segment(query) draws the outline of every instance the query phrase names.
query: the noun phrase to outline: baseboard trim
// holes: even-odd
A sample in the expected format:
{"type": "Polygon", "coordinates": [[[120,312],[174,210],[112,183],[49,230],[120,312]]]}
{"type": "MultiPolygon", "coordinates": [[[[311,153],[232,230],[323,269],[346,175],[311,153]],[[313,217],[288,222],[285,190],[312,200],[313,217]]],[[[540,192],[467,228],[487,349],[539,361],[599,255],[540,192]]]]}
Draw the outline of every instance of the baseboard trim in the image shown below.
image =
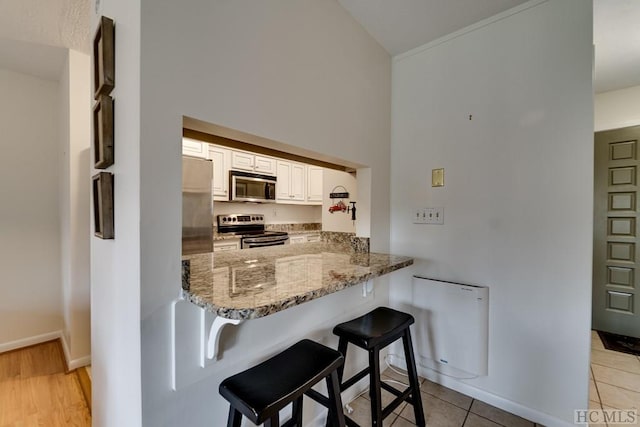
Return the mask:
{"type": "Polygon", "coordinates": [[[61,338],[62,334],[62,330],[59,330],[25,338],[0,344],[0,353],[14,350],[39,344],[61,338]]]}
{"type": "Polygon", "coordinates": [[[71,360],[69,347],[64,335],[61,330],[59,337],[62,345],[66,366],[68,372],[72,371],[81,367],[91,365],[91,356],[85,356],[71,360]]]}
{"type": "MultiPolygon", "coordinates": [[[[441,385],[464,394],[501,409],[547,427],[575,427],[575,424],[568,422],[502,397],[447,376],[441,375],[434,371],[421,366],[417,366],[417,370],[419,375],[441,385]]],[[[405,369],[405,361],[395,356],[390,356],[389,360],[392,365],[405,369]]]]}
{"type": "Polygon", "coordinates": [[[81,367],[91,365],[91,356],[89,355],[74,359],[70,359],[69,349],[62,330],[58,330],[50,332],[4,343],[0,343],[0,353],[2,353],[27,347],[59,339],[63,350],[66,367],[68,372],[81,367]]]}

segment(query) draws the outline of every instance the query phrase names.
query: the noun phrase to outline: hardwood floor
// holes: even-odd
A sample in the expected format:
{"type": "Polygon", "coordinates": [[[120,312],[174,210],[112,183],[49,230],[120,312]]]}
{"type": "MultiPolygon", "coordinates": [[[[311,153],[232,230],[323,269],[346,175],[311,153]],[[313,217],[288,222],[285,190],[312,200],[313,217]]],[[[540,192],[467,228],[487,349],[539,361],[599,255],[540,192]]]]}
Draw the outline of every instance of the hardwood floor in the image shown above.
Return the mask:
{"type": "Polygon", "coordinates": [[[83,396],[76,372],[65,373],[64,360],[59,341],[56,340],[30,347],[0,354],[0,427],[28,427],[35,426],[50,427],[65,426],[80,427],[91,426],[91,417],[83,396]]]}

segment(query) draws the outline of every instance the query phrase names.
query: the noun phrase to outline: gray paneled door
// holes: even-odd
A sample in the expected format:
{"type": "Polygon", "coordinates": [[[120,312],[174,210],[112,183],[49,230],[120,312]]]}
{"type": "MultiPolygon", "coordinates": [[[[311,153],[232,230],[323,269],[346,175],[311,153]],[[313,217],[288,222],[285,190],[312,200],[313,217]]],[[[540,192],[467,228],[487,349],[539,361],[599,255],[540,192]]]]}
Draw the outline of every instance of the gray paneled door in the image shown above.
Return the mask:
{"type": "Polygon", "coordinates": [[[595,133],[594,234],[594,242],[592,324],[593,329],[629,336],[640,337],[640,301],[638,293],[640,271],[638,239],[638,183],[640,126],[595,133]]]}

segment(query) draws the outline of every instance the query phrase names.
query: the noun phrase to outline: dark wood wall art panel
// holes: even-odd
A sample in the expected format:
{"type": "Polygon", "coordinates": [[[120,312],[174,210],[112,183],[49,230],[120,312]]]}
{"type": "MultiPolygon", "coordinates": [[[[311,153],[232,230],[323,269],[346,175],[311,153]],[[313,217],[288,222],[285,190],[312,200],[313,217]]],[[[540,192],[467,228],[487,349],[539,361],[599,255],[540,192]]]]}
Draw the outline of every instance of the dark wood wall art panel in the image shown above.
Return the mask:
{"type": "Polygon", "coordinates": [[[100,22],[93,41],[94,75],[94,96],[96,100],[101,95],[107,95],[111,92],[115,85],[115,40],[114,21],[104,16],[100,18],[100,22]]]}
{"type": "Polygon", "coordinates": [[[113,174],[106,172],[101,172],[93,176],[93,197],[94,219],[94,235],[102,239],[114,239],[114,208],[113,185],[113,174]]]}
{"type": "Polygon", "coordinates": [[[93,114],[94,150],[94,167],[98,169],[106,169],[114,163],[114,122],[113,99],[107,95],[100,95],[94,107],[93,114]]]}

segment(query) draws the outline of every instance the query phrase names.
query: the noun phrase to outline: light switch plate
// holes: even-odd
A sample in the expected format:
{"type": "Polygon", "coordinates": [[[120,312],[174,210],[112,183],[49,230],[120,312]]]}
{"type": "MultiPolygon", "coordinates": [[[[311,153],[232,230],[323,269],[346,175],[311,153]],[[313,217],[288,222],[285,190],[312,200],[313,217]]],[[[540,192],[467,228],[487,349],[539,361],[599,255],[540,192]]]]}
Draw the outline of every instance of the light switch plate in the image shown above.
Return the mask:
{"type": "Polygon", "coordinates": [[[440,187],[444,186],[444,168],[441,168],[437,169],[432,169],[432,187],[440,187]]]}
{"type": "Polygon", "coordinates": [[[413,224],[429,224],[444,225],[444,208],[416,208],[413,214],[413,224]]]}

